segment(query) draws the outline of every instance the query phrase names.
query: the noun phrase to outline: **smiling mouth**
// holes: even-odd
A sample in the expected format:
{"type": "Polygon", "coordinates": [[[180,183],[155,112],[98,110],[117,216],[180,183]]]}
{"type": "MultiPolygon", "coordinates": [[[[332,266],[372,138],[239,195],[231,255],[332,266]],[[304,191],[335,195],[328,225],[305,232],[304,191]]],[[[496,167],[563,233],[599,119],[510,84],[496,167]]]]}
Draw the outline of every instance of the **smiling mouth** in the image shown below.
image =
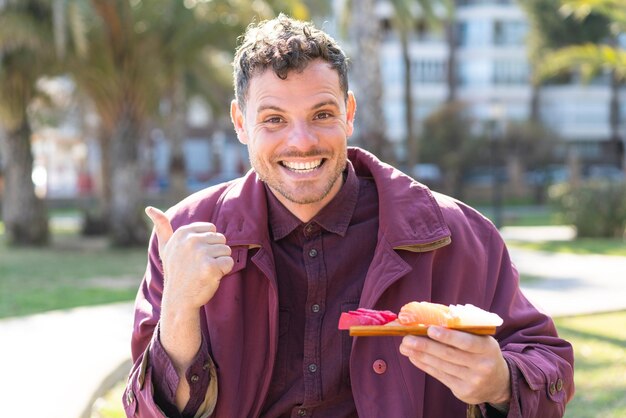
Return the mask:
{"type": "Polygon", "coordinates": [[[311,161],[303,162],[281,161],[280,164],[284,167],[293,172],[298,173],[308,173],[313,171],[322,166],[326,159],[318,159],[311,161]]]}

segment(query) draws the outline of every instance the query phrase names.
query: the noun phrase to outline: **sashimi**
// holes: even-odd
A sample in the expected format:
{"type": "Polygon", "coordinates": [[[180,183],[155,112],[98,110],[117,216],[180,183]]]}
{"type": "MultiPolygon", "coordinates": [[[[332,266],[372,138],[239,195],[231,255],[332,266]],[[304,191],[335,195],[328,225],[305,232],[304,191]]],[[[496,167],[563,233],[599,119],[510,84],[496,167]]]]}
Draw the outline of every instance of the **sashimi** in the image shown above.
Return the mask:
{"type": "Polygon", "coordinates": [[[446,306],[441,304],[426,302],[410,302],[402,307],[398,315],[398,322],[406,326],[423,324],[424,325],[437,325],[447,327],[474,326],[498,326],[502,325],[503,321],[497,314],[486,311],[471,304],[446,306]]]}
{"type": "Polygon", "coordinates": [[[389,311],[379,311],[370,309],[360,308],[358,309],[342,313],[339,320],[338,329],[343,330],[348,330],[351,326],[366,325],[383,325],[396,319],[397,315],[393,312],[389,311]]]}
{"type": "Polygon", "coordinates": [[[450,310],[448,306],[440,304],[427,302],[410,302],[402,307],[398,315],[398,322],[402,325],[408,326],[415,325],[436,325],[449,327],[456,325],[457,320],[450,314],[450,310]]]}

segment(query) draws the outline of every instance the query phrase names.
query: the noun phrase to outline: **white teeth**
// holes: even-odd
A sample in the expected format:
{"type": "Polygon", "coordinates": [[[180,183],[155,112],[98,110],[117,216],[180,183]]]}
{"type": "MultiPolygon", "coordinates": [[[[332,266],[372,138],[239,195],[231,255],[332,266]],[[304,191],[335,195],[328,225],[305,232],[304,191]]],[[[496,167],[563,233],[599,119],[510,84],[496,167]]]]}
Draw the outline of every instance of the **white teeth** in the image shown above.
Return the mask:
{"type": "Polygon", "coordinates": [[[288,168],[295,171],[306,172],[311,171],[315,169],[321,165],[322,161],[321,159],[307,162],[295,162],[283,161],[283,165],[288,168]]]}

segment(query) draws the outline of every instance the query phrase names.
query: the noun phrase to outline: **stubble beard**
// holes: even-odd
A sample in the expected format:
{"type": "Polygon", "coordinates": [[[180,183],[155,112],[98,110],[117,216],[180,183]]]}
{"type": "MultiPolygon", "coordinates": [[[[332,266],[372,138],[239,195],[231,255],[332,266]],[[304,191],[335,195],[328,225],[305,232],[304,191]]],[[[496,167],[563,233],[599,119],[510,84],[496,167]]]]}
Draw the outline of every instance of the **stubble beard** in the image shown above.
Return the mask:
{"type": "MultiPolygon", "coordinates": [[[[318,191],[311,190],[310,192],[296,193],[300,190],[291,190],[291,187],[284,183],[279,175],[275,174],[269,165],[259,160],[256,155],[250,154],[250,161],[251,165],[260,179],[276,192],[292,203],[304,205],[320,202],[329,194],[335,184],[342,176],[347,164],[347,150],[344,150],[337,161],[329,157],[323,164],[330,164],[332,160],[336,164],[326,184],[318,191]]],[[[306,185],[302,188],[308,188],[306,185]]]]}

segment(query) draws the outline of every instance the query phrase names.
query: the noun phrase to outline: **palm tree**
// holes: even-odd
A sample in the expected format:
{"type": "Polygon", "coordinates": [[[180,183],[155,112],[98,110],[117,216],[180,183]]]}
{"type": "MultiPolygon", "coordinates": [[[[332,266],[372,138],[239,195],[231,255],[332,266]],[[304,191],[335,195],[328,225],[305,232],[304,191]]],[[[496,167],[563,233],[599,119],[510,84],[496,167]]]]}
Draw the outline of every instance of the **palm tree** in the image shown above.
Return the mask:
{"type": "Polygon", "coordinates": [[[583,44],[568,46],[559,49],[543,62],[540,73],[546,78],[562,72],[578,69],[586,80],[603,71],[608,71],[610,75],[609,121],[610,129],[610,141],[617,157],[617,162],[626,171],[626,163],[624,159],[624,145],[620,136],[620,128],[621,120],[620,113],[619,91],[626,81],[626,49],[619,46],[618,37],[626,31],[626,12],[621,1],[617,0],[563,0],[563,6],[561,10],[567,15],[573,15],[579,19],[586,19],[592,12],[605,17],[609,22],[608,26],[611,30],[605,43],[588,42],[583,44]]]}
{"type": "Polygon", "coordinates": [[[375,12],[375,0],[351,0],[346,5],[343,16],[346,21],[344,25],[352,42],[353,48],[351,55],[351,73],[358,101],[358,109],[357,113],[358,127],[356,134],[356,138],[362,146],[383,159],[389,161],[394,159],[393,152],[387,144],[385,116],[383,110],[383,89],[379,55],[381,40],[381,29],[378,17],[375,12]]]}
{"type": "Polygon", "coordinates": [[[56,60],[53,32],[52,12],[49,1],[33,0],[12,0],[4,3],[4,8],[0,16],[0,122],[5,132],[4,139],[0,138],[5,164],[4,170],[5,184],[2,206],[2,212],[8,243],[16,245],[41,245],[47,243],[49,236],[47,211],[42,200],[36,196],[32,180],[33,158],[30,139],[32,131],[27,108],[39,94],[36,85],[38,79],[52,68],[56,60]]]}
{"type": "MultiPolygon", "coordinates": [[[[117,245],[141,244],[145,242],[146,230],[143,222],[138,152],[139,141],[143,137],[147,122],[162,124],[172,148],[171,173],[175,185],[172,198],[177,199],[186,194],[183,142],[185,136],[187,103],[191,94],[202,94],[218,111],[224,111],[232,95],[229,59],[217,59],[232,56],[237,37],[251,21],[271,16],[272,10],[270,2],[237,2],[217,0],[211,2],[166,0],[154,0],[149,2],[96,0],[75,0],[70,5],[83,17],[72,22],[82,22],[72,39],[83,39],[91,46],[75,53],[71,71],[79,87],[91,100],[100,118],[104,179],[110,179],[103,195],[113,243],[117,245]]],[[[279,3],[288,8],[294,8],[301,3],[295,0],[284,0],[279,3]]]]}
{"type": "MultiPolygon", "coordinates": [[[[458,44],[456,28],[456,0],[439,0],[438,2],[444,13],[445,14],[441,17],[444,28],[446,43],[448,47],[448,53],[446,71],[447,92],[446,103],[449,104],[454,103],[457,99],[457,89],[458,85],[457,81],[457,44],[458,44]]],[[[424,4],[425,0],[420,2],[424,4]]]]}
{"type": "MultiPolygon", "coordinates": [[[[185,179],[186,172],[183,145],[186,134],[186,124],[187,104],[191,95],[199,95],[210,105],[214,114],[224,114],[229,108],[228,104],[232,96],[231,70],[229,61],[235,48],[237,39],[250,21],[269,18],[274,14],[272,2],[257,2],[254,8],[247,3],[236,6],[226,1],[216,1],[197,4],[191,8],[178,1],[160,0],[151,4],[161,3],[150,20],[152,24],[148,29],[158,42],[159,48],[153,52],[159,57],[164,82],[162,103],[166,103],[163,119],[165,135],[169,139],[171,147],[171,157],[170,162],[171,200],[175,201],[187,194],[185,179]]],[[[288,7],[295,8],[300,7],[300,2],[290,0],[288,7]]]]}
{"type": "Polygon", "coordinates": [[[88,96],[99,117],[101,130],[99,137],[101,147],[103,176],[103,215],[108,221],[112,243],[119,246],[146,244],[147,230],[142,213],[143,207],[139,161],[139,144],[147,118],[156,110],[159,100],[159,84],[158,61],[153,53],[158,45],[142,28],[143,2],[130,3],[126,0],[92,0],[88,3],[77,0],[72,4],[74,13],[81,15],[79,29],[74,31],[74,39],[84,39],[89,48],[77,48],[68,60],[70,71],[80,91],[88,96]]]}
{"type": "Polygon", "coordinates": [[[564,16],[559,11],[560,0],[527,0],[519,2],[526,12],[530,23],[530,31],[528,41],[529,59],[532,69],[531,80],[532,92],[529,111],[530,121],[536,124],[540,124],[540,114],[539,114],[541,87],[549,78],[541,68],[555,50],[574,44],[579,44],[588,42],[597,43],[608,36],[608,20],[601,15],[593,14],[586,16],[584,20],[579,20],[569,16],[564,16]]]}
{"type": "Polygon", "coordinates": [[[410,169],[419,162],[419,138],[415,129],[414,112],[415,105],[413,92],[412,69],[412,62],[410,54],[410,37],[418,20],[425,22],[427,26],[434,28],[442,26],[445,30],[448,47],[448,62],[446,76],[448,91],[446,103],[456,100],[456,64],[456,41],[454,28],[455,20],[455,5],[453,1],[447,1],[419,0],[415,2],[411,0],[390,0],[393,7],[392,24],[397,31],[399,36],[404,72],[404,103],[405,115],[407,164],[410,169]],[[443,17],[435,12],[435,8],[441,8],[446,12],[443,17]],[[419,5],[419,11],[414,7],[419,5]]]}

